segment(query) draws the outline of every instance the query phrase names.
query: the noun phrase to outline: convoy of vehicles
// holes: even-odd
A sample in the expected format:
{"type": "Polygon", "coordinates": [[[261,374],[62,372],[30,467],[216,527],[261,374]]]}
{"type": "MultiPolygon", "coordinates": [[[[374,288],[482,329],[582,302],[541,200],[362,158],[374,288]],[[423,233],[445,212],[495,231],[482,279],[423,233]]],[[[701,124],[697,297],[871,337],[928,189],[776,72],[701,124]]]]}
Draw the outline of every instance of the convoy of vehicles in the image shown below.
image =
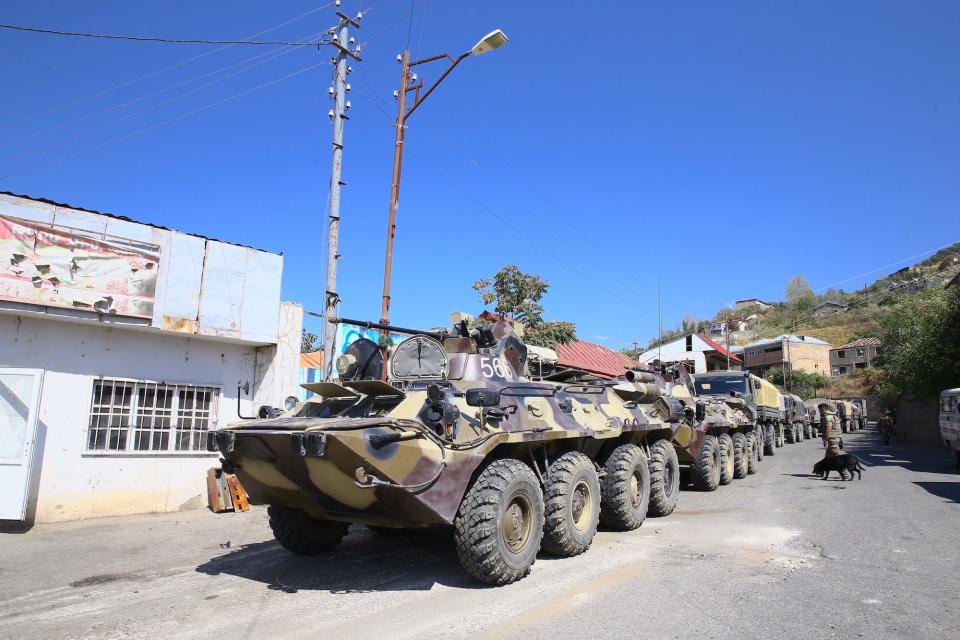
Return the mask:
{"type": "Polygon", "coordinates": [[[587,551],[601,522],[615,531],[639,528],[647,516],[668,516],[678,503],[682,475],[689,477],[696,488],[709,491],[757,472],[763,453],[771,455],[786,442],[801,442],[810,419],[804,402],[746,371],[709,372],[691,377],[684,372],[629,370],[616,379],[601,379],[577,370],[558,370],[550,350],[527,347],[512,323],[491,313],[476,319],[454,313],[452,329],[421,331],[343,320],[383,331],[409,335],[389,353],[367,338],[356,340],[336,362],[339,379],[302,385],[317,394],[282,411],[264,406],[258,419],[248,419],[210,433],[208,449],[221,452],[223,470],[239,479],[251,503],[268,505],[269,523],[278,542],[293,553],[312,556],[335,548],[354,522],[378,530],[442,526],[450,529],[463,569],[479,580],[501,586],[526,576],[540,551],[563,558],[587,551]]]}

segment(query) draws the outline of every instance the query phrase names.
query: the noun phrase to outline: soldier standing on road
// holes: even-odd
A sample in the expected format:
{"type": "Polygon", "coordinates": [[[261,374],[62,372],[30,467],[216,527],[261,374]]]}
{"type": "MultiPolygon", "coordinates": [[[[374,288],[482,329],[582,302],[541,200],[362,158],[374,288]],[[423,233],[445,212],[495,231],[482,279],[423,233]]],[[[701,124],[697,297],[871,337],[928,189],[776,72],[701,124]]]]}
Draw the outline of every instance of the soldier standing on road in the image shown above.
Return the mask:
{"type": "Polygon", "coordinates": [[[820,414],[820,429],[823,441],[827,449],[824,457],[831,457],[840,455],[842,447],[841,427],[839,421],[835,412],[831,411],[829,405],[822,403],[818,405],[820,414]]]}
{"type": "Polygon", "coordinates": [[[880,433],[882,441],[885,445],[889,445],[893,428],[893,420],[890,411],[885,411],[878,422],[878,430],[880,433]]]}

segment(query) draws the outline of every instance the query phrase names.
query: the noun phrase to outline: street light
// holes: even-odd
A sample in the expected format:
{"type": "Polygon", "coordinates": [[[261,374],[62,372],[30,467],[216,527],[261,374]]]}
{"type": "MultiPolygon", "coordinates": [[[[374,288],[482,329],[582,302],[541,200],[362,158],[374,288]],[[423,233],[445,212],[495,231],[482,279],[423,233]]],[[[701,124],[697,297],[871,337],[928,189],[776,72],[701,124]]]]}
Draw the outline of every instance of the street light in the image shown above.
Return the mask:
{"type": "Polygon", "coordinates": [[[404,51],[397,59],[401,64],[401,81],[399,90],[395,93],[398,103],[398,115],[395,123],[396,137],[387,232],[382,304],[380,324],[389,324],[390,292],[394,239],[396,224],[396,213],[399,195],[406,121],[458,64],[470,55],[481,55],[501,47],[508,41],[507,36],[500,29],[496,29],[485,36],[468,51],[455,58],[445,53],[410,62],[409,50],[404,51]],[[417,80],[415,75],[411,83],[410,68],[422,64],[438,60],[444,58],[448,59],[450,64],[430,87],[421,95],[424,84],[422,80],[417,80]],[[414,91],[414,101],[410,108],[406,108],[406,96],[409,91],[414,91]]]}

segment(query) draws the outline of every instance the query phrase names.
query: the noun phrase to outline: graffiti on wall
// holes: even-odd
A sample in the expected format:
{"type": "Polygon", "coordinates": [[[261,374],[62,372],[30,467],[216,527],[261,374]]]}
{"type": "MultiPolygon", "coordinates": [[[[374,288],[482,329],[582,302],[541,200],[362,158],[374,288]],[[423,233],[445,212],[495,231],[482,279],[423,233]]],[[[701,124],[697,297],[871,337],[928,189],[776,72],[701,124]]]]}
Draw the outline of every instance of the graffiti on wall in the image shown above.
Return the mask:
{"type": "Polygon", "coordinates": [[[0,214],[0,300],[152,319],[160,251],[158,246],[64,227],[51,226],[0,214]]]}

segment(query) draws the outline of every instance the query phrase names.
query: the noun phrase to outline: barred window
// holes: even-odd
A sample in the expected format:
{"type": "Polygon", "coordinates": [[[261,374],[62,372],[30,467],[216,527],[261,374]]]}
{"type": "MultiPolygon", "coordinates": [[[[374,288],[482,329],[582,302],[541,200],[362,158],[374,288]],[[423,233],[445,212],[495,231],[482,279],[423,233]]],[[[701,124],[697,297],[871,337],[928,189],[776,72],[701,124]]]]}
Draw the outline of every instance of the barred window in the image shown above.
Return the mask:
{"type": "Polygon", "coordinates": [[[205,450],[205,438],[207,430],[215,428],[219,391],[217,387],[138,381],[101,379],[95,380],[86,440],[86,451],[168,452],[205,450]]]}

